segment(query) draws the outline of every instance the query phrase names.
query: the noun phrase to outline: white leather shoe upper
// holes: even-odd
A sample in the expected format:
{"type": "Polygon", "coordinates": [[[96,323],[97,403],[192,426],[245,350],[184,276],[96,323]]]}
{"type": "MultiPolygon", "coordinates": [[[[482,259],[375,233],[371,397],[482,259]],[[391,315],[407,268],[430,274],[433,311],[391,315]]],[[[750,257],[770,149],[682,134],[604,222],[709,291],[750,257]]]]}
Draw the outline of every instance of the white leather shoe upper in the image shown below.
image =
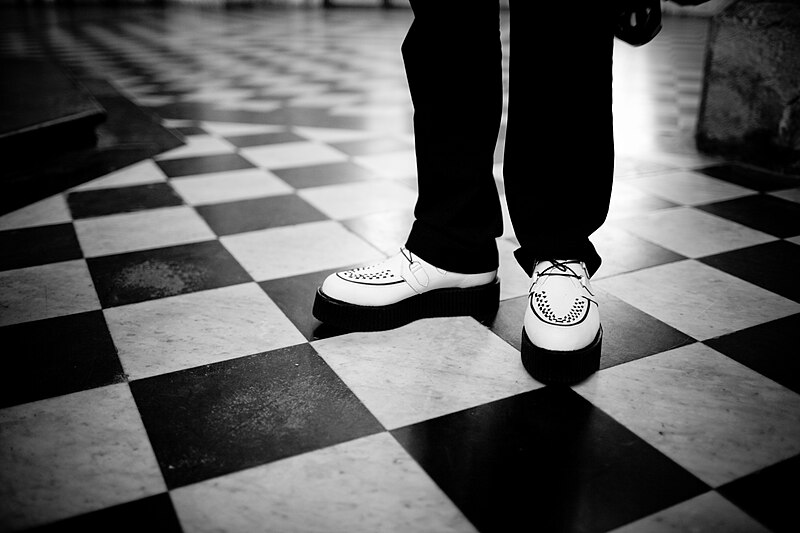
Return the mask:
{"type": "Polygon", "coordinates": [[[536,264],[529,293],[529,304],[524,317],[524,329],[530,341],[539,348],[554,351],[575,351],[586,347],[594,341],[600,328],[600,320],[597,300],[592,292],[589,276],[583,263],[576,261],[555,261],[541,261],[536,264]]]}
{"type": "Polygon", "coordinates": [[[492,283],[496,277],[496,271],[477,274],[464,274],[451,272],[439,269],[402,247],[399,253],[381,262],[332,274],[326,278],[321,287],[322,292],[330,298],[356,305],[367,306],[382,306],[392,304],[421,293],[440,288],[466,288],[492,283]]]}

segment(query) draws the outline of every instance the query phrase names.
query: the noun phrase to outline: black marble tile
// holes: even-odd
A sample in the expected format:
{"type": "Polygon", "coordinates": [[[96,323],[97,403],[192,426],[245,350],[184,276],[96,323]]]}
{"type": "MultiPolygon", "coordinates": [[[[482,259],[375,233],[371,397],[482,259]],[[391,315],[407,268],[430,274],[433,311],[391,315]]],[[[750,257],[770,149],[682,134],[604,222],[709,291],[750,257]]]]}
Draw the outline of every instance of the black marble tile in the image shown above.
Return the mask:
{"type": "Polygon", "coordinates": [[[222,109],[214,102],[175,102],[158,106],[152,106],[152,110],[160,117],[166,119],[179,119],[199,121],[230,122],[258,124],[273,123],[271,114],[262,112],[228,109],[222,109]]]}
{"type": "Polygon", "coordinates": [[[125,376],[101,310],[81,313],[0,327],[0,343],[4,352],[4,368],[0,375],[0,408],[76,392],[123,381],[125,376]]]}
{"type": "Polygon", "coordinates": [[[328,219],[325,215],[297,195],[290,194],[199,206],[195,208],[216,234],[221,236],[274,227],[318,221],[328,219]]]}
{"type": "Polygon", "coordinates": [[[182,135],[186,136],[199,135],[205,135],[209,133],[200,126],[180,126],[173,129],[182,135]]]}
{"type": "Polygon", "coordinates": [[[767,377],[800,394],[800,360],[797,356],[798,346],[798,331],[800,331],[800,314],[796,314],[705,341],[705,344],[767,377]]]}
{"type": "Polygon", "coordinates": [[[157,531],[165,533],[179,533],[183,531],[168,493],[161,493],[156,495],[77,516],[28,530],[39,533],[68,533],[78,531],[83,532],[120,531],[157,531]]]}
{"type": "Polygon", "coordinates": [[[728,219],[769,234],[784,238],[800,235],[800,204],[774,196],[761,194],[720,202],[698,206],[697,208],[709,213],[728,219]]]}
{"type": "Polygon", "coordinates": [[[405,151],[415,148],[411,145],[398,139],[390,138],[380,138],[376,139],[370,139],[353,141],[329,143],[338,150],[351,156],[370,155],[388,153],[398,151],[405,151]]]}
{"type": "Polygon", "coordinates": [[[752,167],[730,162],[709,166],[697,170],[697,171],[712,177],[755,190],[763,192],[769,192],[798,186],[797,185],[797,178],[790,176],[759,169],[752,167]]]}
{"type": "Polygon", "coordinates": [[[523,326],[523,318],[527,306],[528,296],[520,296],[500,301],[498,311],[489,327],[493,332],[519,351],[521,347],[521,334],[523,326]]]}
{"type": "Polygon", "coordinates": [[[0,270],[7,270],[82,258],[82,252],[73,227],[71,223],[59,224],[3,231],[0,231],[0,270]]]}
{"type": "Polygon", "coordinates": [[[383,431],[382,427],[308,343],[291,347],[131,382],[131,388],[168,487],[174,488],[383,431]]]}
{"type": "Polygon", "coordinates": [[[67,197],[67,201],[74,219],[100,216],[182,205],[182,199],[167,182],[149,184],[101,189],[70,193],[67,197]]]}
{"type": "Polygon", "coordinates": [[[790,299],[800,302],[800,277],[786,274],[800,272],[800,246],[781,240],[700,258],[701,262],[738,277],[756,285],[790,299]]]}
{"type": "Polygon", "coordinates": [[[370,171],[358,165],[348,162],[335,163],[293,168],[272,170],[273,173],[296,189],[346,183],[367,180],[375,177],[370,171]]]}
{"type": "Polygon", "coordinates": [[[795,507],[797,503],[797,493],[796,486],[797,480],[800,475],[800,456],[796,456],[734,481],[718,488],[717,491],[761,523],[777,533],[790,533],[797,530],[797,511],[795,507]]]}
{"type": "Polygon", "coordinates": [[[158,160],[156,162],[163,172],[169,177],[175,177],[242,169],[255,168],[255,165],[240,155],[235,153],[227,154],[213,155],[192,157],[176,159],[158,160]]]}
{"type": "MultiPolygon", "coordinates": [[[[603,342],[600,368],[604,369],[692,343],[694,339],[606,292],[594,287],[600,306],[600,314],[603,331],[603,342]]],[[[526,295],[501,302],[498,312],[490,329],[517,349],[520,349],[523,322],[528,300],[526,295]]]]}
{"type": "Polygon", "coordinates": [[[348,332],[322,323],[312,316],[312,309],[317,289],[321,286],[326,277],[335,272],[347,269],[348,267],[334,269],[296,276],[259,282],[261,287],[286,316],[305,337],[310,341],[341,335],[348,332]]]}
{"type": "Polygon", "coordinates": [[[101,305],[105,308],[253,281],[249,275],[220,242],[216,240],[86,259],[101,305]]]}
{"type": "Polygon", "coordinates": [[[546,387],[537,390],[392,431],[395,437],[481,532],[529,531],[596,532],[609,530],[673,505],[707,491],[706,485],[567,387],[546,387]]]}
{"type": "Polygon", "coordinates": [[[595,287],[594,291],[600,303],[600,313],[603,330],[603,340],[601,368],[607,368],[693,343],[695,339],[612,295],[595,287]]]}
{"type": "Polygon", "coordinates": [[[239,148],[266,145],[287,142],[306,141],[305,138],[288,131],[283,132],[263,133],[258,134],[235,136],[225,137],[228,141],[239,148]]]}

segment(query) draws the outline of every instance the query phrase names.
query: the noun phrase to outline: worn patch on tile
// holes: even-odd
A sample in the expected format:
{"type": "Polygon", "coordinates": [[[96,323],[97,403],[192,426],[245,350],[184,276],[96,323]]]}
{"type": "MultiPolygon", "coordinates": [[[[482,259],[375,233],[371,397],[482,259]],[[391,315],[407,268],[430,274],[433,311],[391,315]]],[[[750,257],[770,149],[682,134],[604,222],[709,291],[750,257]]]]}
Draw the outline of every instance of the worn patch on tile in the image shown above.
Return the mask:
{"type": "Polygon", "coordinates": [[[103,307],[110,307],[253,281],[250,277],[219,242],[215,240],[197,243],[87,259],[97,292],[103,307]]]}

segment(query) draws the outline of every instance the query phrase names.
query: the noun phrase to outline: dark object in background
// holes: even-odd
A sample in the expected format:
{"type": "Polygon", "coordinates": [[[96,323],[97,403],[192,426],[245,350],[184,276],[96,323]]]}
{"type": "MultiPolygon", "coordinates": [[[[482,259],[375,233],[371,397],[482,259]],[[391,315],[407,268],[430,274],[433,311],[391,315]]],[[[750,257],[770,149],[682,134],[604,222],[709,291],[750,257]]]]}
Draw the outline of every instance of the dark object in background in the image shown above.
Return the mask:
{"type": "Polygon", "coordinates": [[[633,46],[640,46],[648,43],[659,33],[662,27],[661,22],[661,5],[660,0],[618,0],[615,30],[615,37],[633,46]]]}

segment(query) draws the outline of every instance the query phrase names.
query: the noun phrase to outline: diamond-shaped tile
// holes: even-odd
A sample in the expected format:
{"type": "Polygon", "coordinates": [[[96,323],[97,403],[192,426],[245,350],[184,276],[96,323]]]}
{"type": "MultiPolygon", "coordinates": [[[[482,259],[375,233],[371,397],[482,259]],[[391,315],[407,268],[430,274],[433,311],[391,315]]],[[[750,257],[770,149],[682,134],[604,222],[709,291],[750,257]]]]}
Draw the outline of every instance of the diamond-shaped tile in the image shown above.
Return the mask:
{"type": "Polygon", "coordinates": [[[124,369],[132,380],[199,366],[305,342],[304,338],[262,290],[253,282],[131,304],[104,310],[105,317],[124,369]]]}
{"type": "Polygon", "coordinates": [[[0,513],[0,522],[10,529],[21,529],[77,515],[164,492],[166,488],[135,403],[127,384],[117,384],[0,410],[0,429],[4,446],[0,447],[0,484],[4,487],[0,513]]]}
{"type": "Polygon", "coordinates": [[[391,432],[480,531],[524,531],[534,527],[543,531],[606,531],[706,491],[706,486],[600,410],[567,388],[546,387],[392,431],[391,432]]]}
{"type": "Polygon", "coordinates": [[[575,387],[577,392],[666,455],[712,486],[718,486],[800,453],[800,396],[704,345],[696,343],[601,371],[585,382],[575,387]]]}
{"type": "Polygon", "coordinates": [[[376,333],[353,333],[313,342],[315,349],[387,428],[399,427],[540,387],[524,370],[517,351],[472,318],[459,317],[422,320],[394,330],[376,333]]]}
{"type": "Polygon", "coordinates": [[[131,387],[167,483],[172,488],[230,473],[382,431],[381,426],[308,344],[302,344],[286,349],[239,358],[217,364],[132,382],[131,387]]]}

